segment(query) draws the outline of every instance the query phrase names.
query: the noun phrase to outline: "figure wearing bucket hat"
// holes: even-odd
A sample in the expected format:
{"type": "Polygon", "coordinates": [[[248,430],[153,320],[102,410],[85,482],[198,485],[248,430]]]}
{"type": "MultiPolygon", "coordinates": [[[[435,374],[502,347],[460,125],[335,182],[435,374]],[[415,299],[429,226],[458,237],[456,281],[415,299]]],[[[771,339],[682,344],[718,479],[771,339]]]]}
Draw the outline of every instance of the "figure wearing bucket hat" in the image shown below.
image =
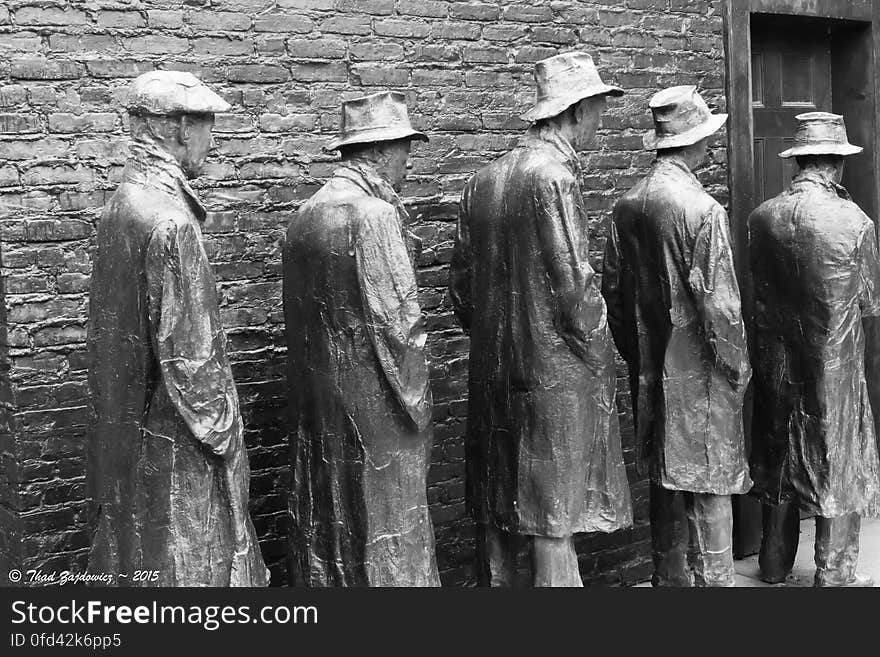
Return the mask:
{"type": "Polygon", "coordinates": [[[576,149],[585,147],[594,134],[607,96],[623,92],[602,82],[589,54],[576,52],[552,57],[536,64],[537,101],[523,117],[535,123],[514,150],[477,172],[466,185],[460,203],[458,231],[450,275],[450,292],[460,321],[470,336],[469,405],[466,442],[467,504],[477,524],[477,578],[479,585],[506,586],[515,585],[518,547],[525,542],[531,553],[531,584],[538,586],[581,586],[572,533],[592,531],[610,532],[632,524],[632,512],[615,408],[615,377],[613,349],[605,320],[605,308],[588,255],[587,221],[580,185],[581,170],[576,149]]]}
{"type": "Polygon", "coordinates": [[[745,455],[742,402],[751,371],[725,210],[705,191],[692,171],[706,158],[706,138],[722,127],[727,115],[712,113],[694,86],[678,86],[658,92],[649,100],[655,128],[644,137],[645,148],[657,149],[657,157],[648,174],[617,202],[606,247],[602,285],[611,329],[620,354],[628,362],[638,445],[637,460],[640,471],[650,476],[652,549],[655,570],[652,580],[653,586],[733,586],[731,494],[747,493],[751,485],[745,455]],[[687,537],[676,533],[675,499],[683,493],[693,549],[686,564],[687,537]]]}
{"type": "Polygon", "coordinates": [[[419,302],[407,226],[410,219],[394,188],[404,177],[411,139],[427,140],[426,136],[411,126],[403,94],[387,91],[343,102],[340,135],[326,147],[342,151],[342,161],[332,178],[300,208],[290,221],[283,253],[283,291],[288,351],[288,387],[291,412],[292,490],[290,498],[291,529],[289,541],[293,583],[306,586],[439,586],[433,530],[427,502],[426,479],[432,442],[431,398],[425,349],[426,334],[419,302]]]}
{"type": "Polygon", "coordinates": [[[96,526],[88,567],[95,574],[114,576],[111,583],[130,586],[134,572],[157,572],[157,579],[143,583],[162,586],[265,586],[269,579],[248,512],[249,471],[237,394],[228,359],[213,272],[202,244],[201,224],[207,214],[186,177],[197,175],[210,147],[214,112],[226,112],[231,106],[189,72],[155,71],[141,75],[131,83],[127,104],[132,141],[121,184],[106,206],[98,226],[90,295],[89,333],[92,428],[87,451],[87,480],[96,526]]]}
{"type": "Polygon", "coordinates": [[[863,149],[849,143],[842,116],[824,112],[799,114],[792,147],[778,155],[782,158],[796,158],[798,169],[788,189],[760,205],[749,217],[750,260],[755,293],[755,385],[751,461],[754,491],[764,505],[762,542],[759,560],[763,580],[781,583],[791,571],[798,545],[801,509],[816,517],[815,586],[871,586],[871,579],[856,572],[861,514],[880,511],[876,436],[865,376],[865,339],[862,318],[880,314],[880,272],[873,224],[840,184],[845,156],[858,154],[863,149]]]}

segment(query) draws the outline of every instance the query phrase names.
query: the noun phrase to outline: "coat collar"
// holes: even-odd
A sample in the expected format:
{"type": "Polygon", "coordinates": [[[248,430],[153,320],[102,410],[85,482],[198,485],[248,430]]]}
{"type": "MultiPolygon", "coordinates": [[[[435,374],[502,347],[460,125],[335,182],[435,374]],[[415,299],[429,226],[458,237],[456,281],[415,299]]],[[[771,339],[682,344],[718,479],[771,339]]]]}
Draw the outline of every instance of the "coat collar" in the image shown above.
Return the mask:
{"type": "Polygon", "coordinates": [[[662,157],[658,157],[654,163],[654,168],[661,169],[670,170],[684,176],[692,182],[702,187],[701,183],[687,164],[680,157],[673,155],[667,155],[662,157]]]}
{"type": "Polygon", "coordinates": [[[134,183],[155,188],[174,196],[182,196],[199,221],[204,221],[207,214],[206,209],[191,186],[176,159],[154,142],[145,140],[132,142],[130,146],[130,154],[122,176],[134,183]]]}
{"type": "Polygon", "coordinates": [[[555,128],[549,125],[532,126],[520,140],[519,145],[526,148],[543,148],[548,150],[559,160],[570,169],[573,174],[579,178],[582,173],[582,167],[576,151],[567,139],[555,128]]]}
{"type": "Polygon", "coordinates": [[[851,196],[843,186],[834,182],[818,172],[807,169],[799,171],[792,180],[791,185],[792,189],[806,185],[812,185],[817,186],[845,200],[851,200],[851,196]]]}

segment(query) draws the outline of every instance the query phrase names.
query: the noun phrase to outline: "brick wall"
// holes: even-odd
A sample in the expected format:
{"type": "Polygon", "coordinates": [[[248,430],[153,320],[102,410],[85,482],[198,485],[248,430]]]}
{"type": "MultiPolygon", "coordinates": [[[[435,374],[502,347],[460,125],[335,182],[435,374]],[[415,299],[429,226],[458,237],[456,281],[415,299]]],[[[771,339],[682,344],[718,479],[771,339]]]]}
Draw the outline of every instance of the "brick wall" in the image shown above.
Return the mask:
{"type": "MultiPolygon", "coordinates": [[[[0,413],[0,566],[83,567],[90,540],[84,529],[83,470],[86,389],[85,328],[93,229],[101,207],[116,185],[125,157],[126,116],[120,105],[130,78],[153,67],[194,71],[234,105],[231,113],[217,117],[217,151],[197,186],[212,211],[204,233],[220,286],[222,309],[243,406],[252,471],[252,512],[275,583],[284,582],[285,491],[288,480],[284,410],[283,329],[280,295],[280,244],[288,215],[330,174],[334,163],[320,149],[337,127],[340,98],[389,87],[406,91],[415,124],[430,134],[431,143],[414,148],[415,166],[403,192],[426,247],[418,270],[422,304],[428,314],[435,404],[435,447],[429,489],[444,584],[466,582],[472,557],[472,529],[464,514],[462,437],[466,405],[467,341],[456,326],[445,290],[457,199],[465,179],[476,169],[512,146],[525,126],[517,117],[532,102],[532,63],[563,50],[582,48],[594,55],[606,80],[627,88],[628,96],[612,101],[595,149],[584,155],[595,265],[600,267],[605,225],[612,201],[644,172],[652,157],[641,150],[641,134],[650,125],[646,99],[662,85],[698,83],[710,101],[723,106],[720,2],[675,0],[480,2],[428,0],[143,0],[139,2],[11,0],[0,4],[0,225],[2,229],[3,329],[0,333],[0,413]]],[[[637,527],[609,536],[585,536],[578,541],[582,570],[589,583],[629,583],[648,576],[646,486],[633,473],[631,421],[626,393],[620,397],[626,451],[636,506],[637,527]]],[[[724,202],[724,150],[719,136],[705,179],[724,202]]]]}

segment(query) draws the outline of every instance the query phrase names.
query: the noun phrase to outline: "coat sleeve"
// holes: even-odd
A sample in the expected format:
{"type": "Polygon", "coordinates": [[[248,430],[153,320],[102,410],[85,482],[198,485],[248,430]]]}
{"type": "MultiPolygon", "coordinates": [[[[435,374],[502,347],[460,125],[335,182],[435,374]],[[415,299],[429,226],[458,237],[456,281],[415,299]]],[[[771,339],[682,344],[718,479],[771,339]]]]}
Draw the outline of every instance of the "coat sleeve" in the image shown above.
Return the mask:
{"type": "Polygon", "coordinates": [[[860,305],[863,316],[875,316],[880,315],[880,260],[878,260],[878,253],[876,239],[876,230],[872,221],[868,220],[866,228],[862,234],[860,246],[860,274],[861,280],[860,305]]]}
{"type": "Polygon", "coordinates": [[[453,254],[450,266],[449,289],[452,302],[457,316],[465,332],[470,332],[473,311],[472,304],[473,264],[471,253],[470,236],[470,217],[469,212],[470,184],[467,184],[463,192],[459,205],[457,229],[453,254]]]}
{"type": "Polygon", "coordinates": [[[602,366],[589,346],[593,331],[603,328],[606,320],[603,302],[595,280],[595,273],[588,260],[588,225],[577,201],[581,189],[572,175],[546,175],[539,178],[534,187],[534,203],[538,243],[555,303],[555,322],[557,330],[574,354],[589,366],[597,370],[602,366]]]}
{"type": "Polygon", "coordinates": [[[355,243],[356,262],[361,295],[369,333],[378,359],[387,380],[405,411],[419,430],[425,429],[431,421],[431,402],[429,392],[428,370],[424,350],[427,336],[419,303],[417,286],[405,239],[395,209],[388,205],[380,211],[365,211],[355,243]]]}
{"type": "Polygon", "coordinates": [[[631,357],[624,317],[623,266],[617,229],[617,217],[619,210],[619,205],[614,212],[605,245],[603,262],[602,285],[601,290],[607,306],[608,323],[616,346],[620,354],[627,362],[631,362],[631,357]]]}
{"type": "Polygon", "coordinates": [[[216,455],[229,459],[240,449],[243,437],[237,394],[226,352],[226,336],[220,324],[214,277],[195,226],[189,223],[166,222],[154,229],[148,247],[145,265],[148,290],[148,310],[154,349],[168,394],[174,406],[196,439],[203,443],[216,455]]]}
{"type": "Polygon", "coordinates": [[[726,212],[718,204],[714,204],[707,213],[696,236],[689,278],[690,286],[706,337],[711,347],[717,366],[723,371],[733,385],[745,388],[751,375],[746,338],[741,312],[740,292],[736,278],[726,212]]]}

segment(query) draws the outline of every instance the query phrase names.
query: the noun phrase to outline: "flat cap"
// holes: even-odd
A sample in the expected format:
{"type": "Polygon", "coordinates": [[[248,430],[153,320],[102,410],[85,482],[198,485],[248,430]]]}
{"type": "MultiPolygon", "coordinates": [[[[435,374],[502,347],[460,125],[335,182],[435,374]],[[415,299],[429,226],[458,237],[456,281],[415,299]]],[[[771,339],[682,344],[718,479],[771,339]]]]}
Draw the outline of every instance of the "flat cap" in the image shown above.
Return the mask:
{"type": "Polygon", "coordinates": [[[126,105],[130,113],[147,113],[157,115],[215,113],[228,111],[232,106],[210,89],[190,72],[158,70],[140,74],[131,84],[126,105]]]}

